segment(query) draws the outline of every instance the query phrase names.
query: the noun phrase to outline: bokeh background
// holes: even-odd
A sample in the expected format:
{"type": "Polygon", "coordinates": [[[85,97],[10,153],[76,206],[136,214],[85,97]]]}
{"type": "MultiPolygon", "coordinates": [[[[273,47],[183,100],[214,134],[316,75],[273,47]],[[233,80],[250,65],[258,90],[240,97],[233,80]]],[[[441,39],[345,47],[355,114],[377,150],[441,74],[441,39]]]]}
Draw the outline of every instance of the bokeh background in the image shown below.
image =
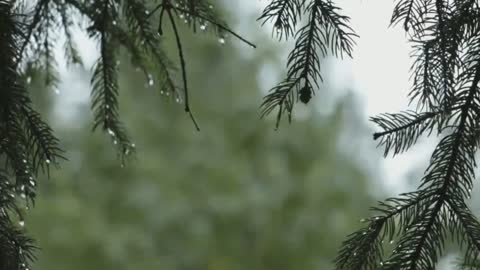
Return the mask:
{"type": "MultiPolygon", "coordinates": [[[[37,241],[41,249],[34,267],[38,270],[93,269],[245,270],[330,269],[338,247],[348,234],[362,225],[359,220],[370,215],[368,209],[381,199],[415,188],[436,140],[422,141],[411,153],[399,158],[384,158],[370,137],[374,130],[367,117],[382,112],[393,112],[407,107],[409,57],[406,40],[401,29],[387,29],[393,2],[381,0],[361,1],[337,1],[352,18],[353,26],[361,36],[353,60],[324,59],[325,81],[309,105],[297,104],[292,124],[283,122],[278,131],[274,129],[274,116],[261,120],[259,106],[267,90],[282,78],[287,53],[293,44],[272,40],[268,25],[262,29],[256,20],[266,2],[265,1],[216,1],[232,27],[259,46],[255,50],[231,38],[222,46],[211,33],[191,33],[186,27],[182,31],[191,88],[191,103],[202,131],[197,132],[178,101],[160,92],[160,81],[150,86],[125,55],[120,60],[120,105],[122,118],[136,145],[137,155],[125,167],[121,166],[107,135],[91,132],[91,114],[89,110],[89,79],[96,56],[96,45],[79,32],[76,38],[86,65],[67,68],[62,60],[61,45],[58,51],[61,82],[56,89],[42,89],[40,77],[33,77],[30,86],[35,103],[47,117],[63,143],[68,161],[60,164],[60,168],[51,172],[51,179],[41,182],[40,194],[35,206],[26,217],[26,229],[37,241]]],[[[167,31],[164,43],[172,60],[177,60],[172,37],[167,31]]],[[[447,269],[455,253],[455,247],[449,247],[441,269],[447,269]]]]}

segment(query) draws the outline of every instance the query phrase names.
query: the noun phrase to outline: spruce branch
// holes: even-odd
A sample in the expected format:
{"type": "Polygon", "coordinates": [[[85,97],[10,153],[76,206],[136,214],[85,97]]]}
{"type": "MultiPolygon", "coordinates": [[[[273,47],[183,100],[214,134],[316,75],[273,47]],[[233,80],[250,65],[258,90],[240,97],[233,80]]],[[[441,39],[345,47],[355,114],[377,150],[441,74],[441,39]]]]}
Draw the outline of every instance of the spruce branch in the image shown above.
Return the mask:
{"type": "Polygon", "coordinates": [[[299,100],[303,103],[308,103],[314,94],[315,88],[319,88],[320,81],[322,81],[320,61],[322,57],[326,56],[330,53],[335,56],[342,58],[344,54],[351,55],[356,35],[348,24],[349,17],[339,14],[339,8],[333,5],[332,1],[316,0],[305,5],[304,12],[310,14],[307,23],[297,31],[295,46],[288,57],[287,64],[288,70],[286,79],[278,85],[271,89],[269,94],[265,97],[261,105],[262,109],[262,116],[265,116],[278,107],[276,127],[278,128],[282,115],[287,114],[290,120],[294,105],[299,100]]]}
{"type": "Polygon", "coordinates": [[[286,40],[293,36],[297,25],[299,20],[301,20],[302,10],[305,4],[306,0],[275,0],[270,2],[257,20],[262,22],[262,26],[268,22],[273,22],[274,27],[272,30],[272,36],[276,36],[280,40],[284,39],[286,40]]]}
{"type": "Polygon", "coordinates": [[[93,130],[100,126],[104,132],[108,133],[112,140],[113,144],[117,146],[118,154],[122,161],[122,166],[126,156],[134,151],[134,146],[130,141],[129,137],[119,119],[118,104],[118,88],[117,69],[115,52],[112,45],[112,38],[109,31],[112,25],[118,24],[117,5],[110,0],[104,0],[98,3],[97,9],[100,11],[94,22],[92,27],[99,39],[100,47],[100,57],[95,65],[93,75],[91,81],[92,87],[92,109],[94,113],[94,121],[93,130]]]}

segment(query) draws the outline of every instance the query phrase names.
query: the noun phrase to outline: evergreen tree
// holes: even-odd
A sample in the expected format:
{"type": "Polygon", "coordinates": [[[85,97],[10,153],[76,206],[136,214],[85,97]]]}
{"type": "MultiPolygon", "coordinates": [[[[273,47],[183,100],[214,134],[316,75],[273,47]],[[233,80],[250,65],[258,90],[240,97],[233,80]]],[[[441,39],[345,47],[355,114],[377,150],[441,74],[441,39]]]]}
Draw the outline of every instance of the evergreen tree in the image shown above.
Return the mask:
{"type": "MultiPolygon", "coordinates": [[[[144,74],[148,83],[161,82],[163,90],[184,101],[184,108],[198,130],[190,102],[187,74],[188,62],[184,55],[183,36],[178,27],[179,22],[186,22],[192,31],[211,30],[217,35],[221,44],[228,34],[251,46],[255,46],[229,28],[217,13],[215,6],[205,0],[160,0],[149,2],[142,0],[40,0],[34,1],[0,0],[0,86],[0,153],[5,164],[0,172],[0,259],[1,269],[25,269],[34,257],[32,241],[15,224],[22,225],[22,205],[28,207],[35,198],[36,178],[41,171],[48,173],[50,165],[58,163],[63,157],[58,140],[33,106],[25,87],[33,71],[40,69],[45,73],[45,84],[54,88],[58,80],[52,51],[59,33],[66,35],[65,53],[69,63],[81,64],[81,60],[72,38],[72,27],[80,21],[84,31],[99,44],[100,57],[95,65],[92,80],[92,109],[94,116],[93,130],[100,129],[111,137],[122,163],[135,149],[119,116],[117,63],[120,46],[127,51],[133,62],[144,74]],[[161,40],[165,27],[171,27],[177,48],[180,73],[178,85],[172,58],[163,51],[161,40]]],[[[409,149],[421,135],[434,132],[443,137],[434,152],[418,190],[389,199],[373,209],[379,214],[366,220],[368,226],[348,236],[336,259],[336,269],[434,269],[448,235],[467,250],[462,267],[475,267],[480,251],[480,225],[465,203],[472,190],[476,166],[475,155],[478,146],[480,107],[478,84],[480,80],[480,61],[479,2],[474,0],[400,0],[393,11],[392,24],[402,23],[414,49],[413,82],[410,99],[418,104],[415,110],[381,115],[371,119],[384,130],[373,135],[385,149],[385,153],[399,154],[409,149]],[[383,243],[395,240],[394,250],[386,256],[383,243]]],[[[259,18],[263,22],[273,22],[273,34],[280,39],[295,38],[295,45],[287,60],[287,77],[266,96],[262,105],[263,116],[277,109],[277,127],[284,114],[290,119],[296,101],[308,103],[322,79],[320,58],[329,54],[341,57],[351,55],[356,35],[348,24],[349,18],[330,0],[271,0],[259,18]]]]}

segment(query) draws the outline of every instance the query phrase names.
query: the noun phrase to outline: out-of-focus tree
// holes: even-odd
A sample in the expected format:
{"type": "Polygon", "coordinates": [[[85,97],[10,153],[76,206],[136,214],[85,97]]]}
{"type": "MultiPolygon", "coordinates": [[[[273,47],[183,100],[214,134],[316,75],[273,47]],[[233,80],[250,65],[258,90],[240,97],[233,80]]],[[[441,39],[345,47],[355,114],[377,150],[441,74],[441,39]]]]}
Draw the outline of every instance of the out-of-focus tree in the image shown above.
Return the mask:
{"type": "Polygon", "coordinates": [[[259,120],[258,105],[250,102],[261,97],[259,84],[262,59],[247,60],[239,50],[227,45],[221,47],[215,40],[194,38],[185,43],[189,52],[191,83],[197,94],[192,101],[203,131],[197,133],[174,98],[161,94],[158,85],[144,87],[144,77],[127,65],[121,65],[121,110],[137,149],[136,160],[121,168],[112,148],[103,136],[87,136],[90,120],[80,117],[71,125],[56,128],[68,150],[69,161],[60,170],[52,172],[53,182],[42,185],[35,209],[27,216],[26,227],[38,241],[41,248],[35,270],[78,269],[263,269],[328,269],[343,236],[357,226],[359,217],[366,214],[364,205],[369,202],[365,170],[337,150],[344,119],[352,116],[342,103],[327,117],[307,110],[305,116],[279,131],[273,130],[272,125],[259,120]]]}

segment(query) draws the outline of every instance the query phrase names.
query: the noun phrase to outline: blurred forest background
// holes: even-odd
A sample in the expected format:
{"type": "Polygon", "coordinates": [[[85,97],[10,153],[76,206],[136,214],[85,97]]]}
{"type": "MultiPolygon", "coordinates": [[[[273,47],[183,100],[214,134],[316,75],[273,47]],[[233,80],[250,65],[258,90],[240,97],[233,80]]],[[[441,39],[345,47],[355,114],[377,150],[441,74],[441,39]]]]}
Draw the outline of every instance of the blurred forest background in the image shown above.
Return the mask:
{"type": "MultiPolygon", "coordinates": [[[[63,144],[69,161],[62,163],[60,169],[51,172],[51,181],[41,181],[40,194],[33,210],[26,216],[25,227],[41,248],[34,268],[38,270],[115,269],[189,269],[228,270],[243,269],[330,269],[337,249],[348,233],[359,227],[361,217],[369,216],[368,207],[373,205],[371,173],[359,160],[374,162],[379,155],[372,147],[372,154],[352,155],[370,132],[359,118],[355,98],[348,96],[337,102],[328,113],[321,113],[313,105],[325,98],[320,90],[309,108],[301,108],[292,124],[283,123],[278,131],[274,131],[274,119],[260,120],[259,105],[265,90],[262,68],[266,62],[277,69],[271,73],[285,72],[278,44],[263,33],[258,33],[258,24],[247,36],[261,46],[252,53],[231,39],[222,47],[213,35],[205,33],[194,34],[185,28],[183,34],[191,88],[191,103],[202,130],[198,133],[175,98],[161,93],[158,81],[151,87],[126,58],[120,62],[121,108],[122,118],[136,144],[137,156],[122,168],[110,140],[103,134],[91,132],[91,116],[88,103],[69,109],[75,112],[71,121],[59,121],[65,93],[46,95],[41,86],[41,76],[32,79],[30,87],[36,105],[48,116],[63,144]]],[[[176,61],[176,52],[168,31],[164,42],[172,59],[176,61]]],[[[90,68],[74,67],[78,78],[88,81],[90,68]]],[[[67,81],[60,88],[78,88],[75,82],[67,81]]],[[[225,16],[235,26],[235,16],[227,12],[225,16]]],[[[255,25],[255,17],[242,17],[242,21],[250,20],[255,25]]]]}

